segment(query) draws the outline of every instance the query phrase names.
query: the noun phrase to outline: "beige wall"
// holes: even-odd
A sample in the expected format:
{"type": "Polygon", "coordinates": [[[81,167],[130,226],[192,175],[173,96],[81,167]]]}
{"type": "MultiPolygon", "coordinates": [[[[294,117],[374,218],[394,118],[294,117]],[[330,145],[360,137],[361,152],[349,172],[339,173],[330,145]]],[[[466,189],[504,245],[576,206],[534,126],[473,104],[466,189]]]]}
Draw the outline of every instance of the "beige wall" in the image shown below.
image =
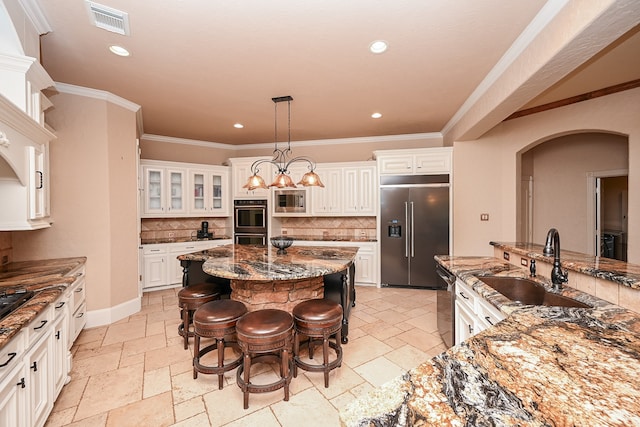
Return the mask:
{"type": "Polygon", "coordinates": [[[629,225],[629,262],[640,263],[640,201],[640,111],[640,88],[623,92],[504,122],[497,126],[476,141],[454,142],[454,255],[492,255],[493,251],[488,244],[491,240],[506,241],[516,241],[518,190],[521,173],[519,169],[518,158],[521,153],[544,141],[567,134],[588,131],[617,133],[628,136],[629,150],[629,195],[628,199],[629,225]],[[480,222],[480,214],[485,212],[490,214],[489,222],[480,222]]]}
{"type": "Polygon", "coordinates": [[[87,256],[86,276],[87,306],[89,311],[112,307],[138,297],[137,242],[136,134],[135,113],[102,100],[62,93],[51,98],[55,106],[47,115],[48,122],[56,131],[57,139],[50,146],[51,203],[52,227],[47,229],[13,233],[13,261],[82,256],[87,256]]]}
{"type": "Polygon", "coordinates": [[[628,144],[625,136],[597,133],[580,133],[552,139],[533,148],[523,155],[523,163],[527,163],[524,159],[530,156],[533,166],[533,242],[544,242],[548,229],[555,228],[562,231],[562,248],[589,254],[588,231],[588,200],[587,173],[601,171],[627,169],[628,144]]]}

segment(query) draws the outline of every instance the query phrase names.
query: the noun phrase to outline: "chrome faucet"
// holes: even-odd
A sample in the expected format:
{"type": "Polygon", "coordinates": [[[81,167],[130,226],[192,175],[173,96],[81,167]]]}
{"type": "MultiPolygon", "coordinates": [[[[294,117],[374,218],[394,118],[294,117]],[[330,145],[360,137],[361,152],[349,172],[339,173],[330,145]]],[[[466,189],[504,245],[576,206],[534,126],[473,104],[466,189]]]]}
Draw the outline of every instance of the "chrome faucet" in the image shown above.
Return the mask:
{"type": "Polygon", "coordinates": [[[544,256],[554,256],[553,267],[551,273],[551,281],[555,290],[559,290],[562,288],[562,284],[568,282],[568,273],[562,270],[560,262],[560,240],[558,231],[554,228],[551,228],[547,233],[545,245],[543,252],[544,256]]]}

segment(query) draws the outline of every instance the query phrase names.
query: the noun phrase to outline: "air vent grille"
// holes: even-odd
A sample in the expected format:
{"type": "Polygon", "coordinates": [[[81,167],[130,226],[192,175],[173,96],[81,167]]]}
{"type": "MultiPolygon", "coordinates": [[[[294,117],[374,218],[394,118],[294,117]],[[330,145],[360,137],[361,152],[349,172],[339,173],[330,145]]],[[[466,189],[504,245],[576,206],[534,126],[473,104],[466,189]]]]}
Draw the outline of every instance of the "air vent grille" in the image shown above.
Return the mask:
{"type": "Polygon", "coordinates": [[[129,35],[129,29],[128,14],[124,12],[96,3],[88,1],[86,3],[92,23],[95,26],[112,32],[124,35],[129,35]]]}

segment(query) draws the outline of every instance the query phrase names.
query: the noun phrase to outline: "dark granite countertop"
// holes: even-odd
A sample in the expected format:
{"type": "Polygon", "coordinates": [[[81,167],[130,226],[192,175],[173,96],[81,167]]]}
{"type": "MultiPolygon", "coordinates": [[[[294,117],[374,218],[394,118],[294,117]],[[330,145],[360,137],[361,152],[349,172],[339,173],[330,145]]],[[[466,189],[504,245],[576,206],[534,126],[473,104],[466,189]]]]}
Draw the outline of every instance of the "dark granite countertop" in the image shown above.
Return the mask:
{"type": "MultiPolygon", "coordinates": [[[[490,274],[525,277],[528,273],[523,269],[492,257],[441,257],[435,259],[492,304],[508,315],[506,319],[354,401],[341,412],[342,424],[348,426],[397,426],[436,425],[549,426],[640,425],[640,390],[637,386],[640,380],[640,318],[638,314],[567,287],[563,290],[564,294],[588,303],[595,308],[575,308],[527,306],[511,302],[481,282],[477,275],[490,274]]],[[[539,279],[546,286],[550,286],[547,280],[539,279]]]]}
{"type": "Polygon", "coordinates": [[[185,260],[204,261],[203,271],[214,276],[231,279],[248,280],[285,280],[318,277],[344,270],[352,264],[358,251],[358,247],[337,247],[293,246],[286,249],[287,254],[279,255],[276,248],[271,246],[251,245],[239,245],[231,244],[189,254],[177,256],[179,260],[185,260]]]}
{"type": "Polygon", "coordinates": [[[377,242],[377,239],[373,238],[359,237],[331,236],[315,236],[295,235],[291,235],[287,234],[286,237],[290,237],[294,240],[306,241],[339,242],[377,242]]]}
{"type": "Polygon", "coordinates": [[[20,290],[35,291],[34,296],[9,315],[0,320],[0,349],[26,325],[41,313],[50,303],[54,302],[65,289],[75,281],[76,277],[67,275],[87,262],[85,257],[77,257],[75,258],[67,258],[9,263],[0,267],[0,292],[12,293],[20,290]]]}

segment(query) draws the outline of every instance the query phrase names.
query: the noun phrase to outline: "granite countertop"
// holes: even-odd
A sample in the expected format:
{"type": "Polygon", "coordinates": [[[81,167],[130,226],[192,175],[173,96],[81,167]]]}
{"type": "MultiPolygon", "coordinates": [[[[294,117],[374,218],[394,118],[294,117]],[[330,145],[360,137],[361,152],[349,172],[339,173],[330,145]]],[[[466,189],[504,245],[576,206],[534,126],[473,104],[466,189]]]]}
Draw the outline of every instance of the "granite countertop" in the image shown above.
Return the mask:
{"type": "Polygon", "coordinates": [[[76,280],[75,276],[67,275],[87,262],[85,257],[77,257],[35,261],[26,261],[6,264],[0,267],[0,293],[10,294],[20,290],[35,291],[34,296],[10,314],[0,320],[0,349],[15,336],[23,326],[28,324],[51,303],[55,301],[64,290],[76,280]]]}
{"type": "MultiPolygon", "coordinates": [[[[508,316],[506,319],[354,401],[341,412],[341,420],[345,426],[486,425],[502,426],[603,425],[640,425],[640,391],[637,386],[640,380],[640,315],[566,286],[562,293],[594,306],[589,309],[556,307],[526,306],[511,302],[481,282],[476,276],[491,274],[525,277],[527,271],[492,257],[436,257],[436,261],[453,273],[508,316]]],[[[546,286],[551,286],[547,280],[539,279],[546,286]]]]}
{"type": "Polygon", "coordinates": [[[204,261],[202,269],[205,273],[218,277],[242,280],[261,280],[265,281],[298,279],[305,278],[318,277],[344,270],[352,264],[358,251],[358,247],[316,247],[312,246],[298,247],[293,246],[286,249],[286,254],[281,255],[277,254],[277,249],[271,246],[231,244],[189,254],[177,256],[179,260],[204,261]]]}
{"type": "Polygon", "coordinates": [[[292,238],[293,240],[308,241],[322,241],[345,242],[377,242],[377,239],[373,238],[361,237],[356,237],[334,236],[331,235],[327,236],[315,236],[295,235],[291,235],[287,234],[286,237],[292,238]]]}
{"type": "Polygon", "coordinates": [[[211,237],[206,239],[196,239],[189,237],[156,238],[150,239],[141,239],[141,245],[155,244],[178,243],[200,242],[207,241],[213,241],[218,240],[231,239],[231,236],[221,235],[215,235],[211,237]]]}
{"type": "MultiPolygon", "coordinates": [[[[560,259],[563,269],[569,270],[604,279],[636,289],[640,289],[640,265],[632,264],[622,261],[601,257],[592,256],[577,252],[563,250],[560,251],[560,259]]],[[[530,243],[508,242],[490,242],[494,247],[534,259],[540,259],[551,264],[553,263],[553,257],[542,256],[544,245],[530,243]]]]}

